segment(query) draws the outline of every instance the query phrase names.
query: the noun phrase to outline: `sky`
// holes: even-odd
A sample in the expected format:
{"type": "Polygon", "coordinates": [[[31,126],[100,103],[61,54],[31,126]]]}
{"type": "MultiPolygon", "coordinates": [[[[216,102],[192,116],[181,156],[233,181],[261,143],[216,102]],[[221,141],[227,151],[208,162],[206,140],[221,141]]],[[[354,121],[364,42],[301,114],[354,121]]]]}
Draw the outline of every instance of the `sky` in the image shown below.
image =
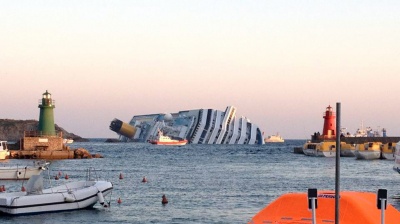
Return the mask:
{"type": "Polygon", "coordinates": [[[237,107],[237,115],[246,117],[268,135],[279,132],[285,139],[307,139],[316,131],[322,132],[324,110],[330,105],[336,108],[336,102],[341,104],[341,126],[354,133],[361,124],[377,129],[386,128],[388,136],[400,136],[400,102],[400,0],[373,1],[369,0],[318,1],[306,0],[201,0],[197,1],[177,0],[67,0],[0,0],[0,92],[1,100],[0,119],[39,120],[38,102],[47,89],[55,102],[55,123],[68,131],[85,138],[117,138],[117,134],[108,129],[114,117],[128,123],[134,115],[161,113],[174,113],[182,110],[203,109],[225,110],[230,105],[237,107]]]}

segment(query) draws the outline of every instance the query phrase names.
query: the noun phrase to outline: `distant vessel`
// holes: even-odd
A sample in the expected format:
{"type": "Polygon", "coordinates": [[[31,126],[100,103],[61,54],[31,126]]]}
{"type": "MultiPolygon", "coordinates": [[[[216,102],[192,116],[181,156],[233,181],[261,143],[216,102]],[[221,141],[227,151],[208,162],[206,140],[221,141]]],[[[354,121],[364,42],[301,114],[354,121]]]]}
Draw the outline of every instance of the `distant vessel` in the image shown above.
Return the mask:
{"type": "Polygon", "coordinates": [[[279,134],[278,132],[276,135],[271,135],[264,139],[265,142],[280,142],[280,143],[284,142],[284,140],[279,134]]]}
{"type": "Polygon", "coordinates": [[[162,131],[158,130],[158,136],[156,139],[148,141],[152,144],[159,145],[173,145],[180,146],[188,144],[186,139],[172,139],[171,137],[167,136],[164,135],[162,131]]]}
{"type": "Polygon", "coordinates": [[[228,106],[225,111],[210,109],[202,109],[179,111],[178,113],[152,114],[133,116],[129,124],[125,123],[118,119],[114,119],[109,126],[111,130],[119,134],[119,140],[127,142],[147,142],[157,137],[157,130],[160,129],[164,134],[173,138],[177,138],[186,139],[191,144],[264,144],[264,140],[261,132],[258,126],[245,117],[240,117],[236,116],[236,108],[232,106],[228,106]]]}
{"type": "Polygon", "coordinates": [[[7,141],[0,141],[0,160],[3,160],[7,158],[10,154],[10,152],[8,150],[7,145],[7,141]]]}
{"type": "Polygon", "coordinates": [[[63,139],[63,143],[66,144],[70,144],[74,142],[74,140],[70,138],[66,139],[63,139]]]}

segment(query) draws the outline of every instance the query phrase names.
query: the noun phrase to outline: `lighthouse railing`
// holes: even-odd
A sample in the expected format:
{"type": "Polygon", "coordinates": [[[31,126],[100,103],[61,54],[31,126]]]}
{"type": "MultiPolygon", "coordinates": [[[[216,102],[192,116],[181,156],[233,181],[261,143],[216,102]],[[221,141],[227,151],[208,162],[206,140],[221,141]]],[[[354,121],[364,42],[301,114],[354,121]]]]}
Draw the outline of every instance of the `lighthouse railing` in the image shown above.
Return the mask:
{"type": "Polygon", "coordinates": [[[24,137],[47,137],[49,136],[60,137],[64,136],[62,134],[62,132],[56,132],[53,134],[44,133],[40,131],[24,131],[24,137]]]}

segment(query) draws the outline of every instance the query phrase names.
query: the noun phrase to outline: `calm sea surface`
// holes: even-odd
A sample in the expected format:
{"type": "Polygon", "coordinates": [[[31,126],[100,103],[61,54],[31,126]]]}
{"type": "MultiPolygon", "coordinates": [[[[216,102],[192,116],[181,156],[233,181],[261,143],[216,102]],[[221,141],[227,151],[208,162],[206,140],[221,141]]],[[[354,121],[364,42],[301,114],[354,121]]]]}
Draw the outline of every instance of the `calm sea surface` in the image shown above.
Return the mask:
{"type": "MultiPolygon", "coordinates": [[[[259,211],[283,193],[305,191],[309,188],[335,190],[335,158],[317,158],[293,153],[293,147],[302,145],[306,140],[288,140],[284,143],[276,143],[259,146],[229,145],[190,145],[178,147],[157,146],[139,143],[105,143],[101,140],[92,140],[91,142],[70,144],[72,148],[86,147],[91,153],[101,153],[106,158],[85,160],[64,160],[52,161],[49,174],[53,177],[59,172],[69,175],[70,179],[51,180],[52,184],[56,185],[66,182],[84,179],[86,168],[93,167],[102,170],[97,172],[102,178],[113,182],[114,188],[111,197],[107,196],[106,200],[111,202],[111,208],[105,209],[98,204],[92,209],[68,212],[12,217],[0,216],[0,223],[56,224],[61,223],[208,223],[246,223],[259,211]],[[161,203],[161,198],[164,193],[170,202],[164,207],[161,203]],[[144,175],[148,180],[147,184],[141,182],[144,175]],[[118,179],[121,172],[125,176],[123,180],[118,179]],[[119,197],[122,201],[121,205],[117,203],[119,197]]],[[[394,162],[383,160],[364,161],[353,158],[341,158],[341,190],[351,190],[376,192],[380,188],[388,189],[388,196],[400,193],[400,175],[392,170],[394,162]]],[[[1,181],[0,185],[6,185],[7,191],[17,190],[21,188],[22,181],[1,181]]],[[[21,164],[33,163],[29,160],[10,160],[0,163],[0,165],[21,164]]],[[[390,203],[400,210],[400,201],[389,199],[390,203]]]]}

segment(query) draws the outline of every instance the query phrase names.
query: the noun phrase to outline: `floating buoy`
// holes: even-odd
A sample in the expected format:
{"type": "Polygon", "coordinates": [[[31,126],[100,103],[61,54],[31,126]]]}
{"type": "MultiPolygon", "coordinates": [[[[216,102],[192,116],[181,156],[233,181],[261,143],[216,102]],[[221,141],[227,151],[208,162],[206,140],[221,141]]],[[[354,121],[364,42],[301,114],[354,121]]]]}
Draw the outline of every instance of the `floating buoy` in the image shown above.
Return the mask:
{"type": "Polygon", "coordinates": [[[146,177],[144,176],[142,180],[143,183],[146,183],[147,181],[146,177]]]}
{"type": "Polygon", "coordinates": [[[24,186],[22,186],[21,189],[22,192],[25,192],[26,191],[24,186]]]}
{"type": "Polygon", "coordinates": [[[124,178],[122,173],[120,173],[119,178],[119,179],[123,179],[124,178]]]}
{"type": "Polygon", "coordinates": [[[69,179],[69,177],[67,173],[65,176],[65,179],[69,179]]]}
{"type": "Polygon", "coordinates": [[[122,202],[121,198],[120,197],[117,201],[118,204],[121,204],[122,202]]]}
{"type": "Polygon", "coordinates": [[[59,176],[57,174],[55,177],[55,180],[59,180],[59,176]]]}
{"type": "Polygon", "coordinates": [[[166,199],[165,193],[162,197],[162,204],[167,204],[168,202],[167,197],[166,199]]]}

